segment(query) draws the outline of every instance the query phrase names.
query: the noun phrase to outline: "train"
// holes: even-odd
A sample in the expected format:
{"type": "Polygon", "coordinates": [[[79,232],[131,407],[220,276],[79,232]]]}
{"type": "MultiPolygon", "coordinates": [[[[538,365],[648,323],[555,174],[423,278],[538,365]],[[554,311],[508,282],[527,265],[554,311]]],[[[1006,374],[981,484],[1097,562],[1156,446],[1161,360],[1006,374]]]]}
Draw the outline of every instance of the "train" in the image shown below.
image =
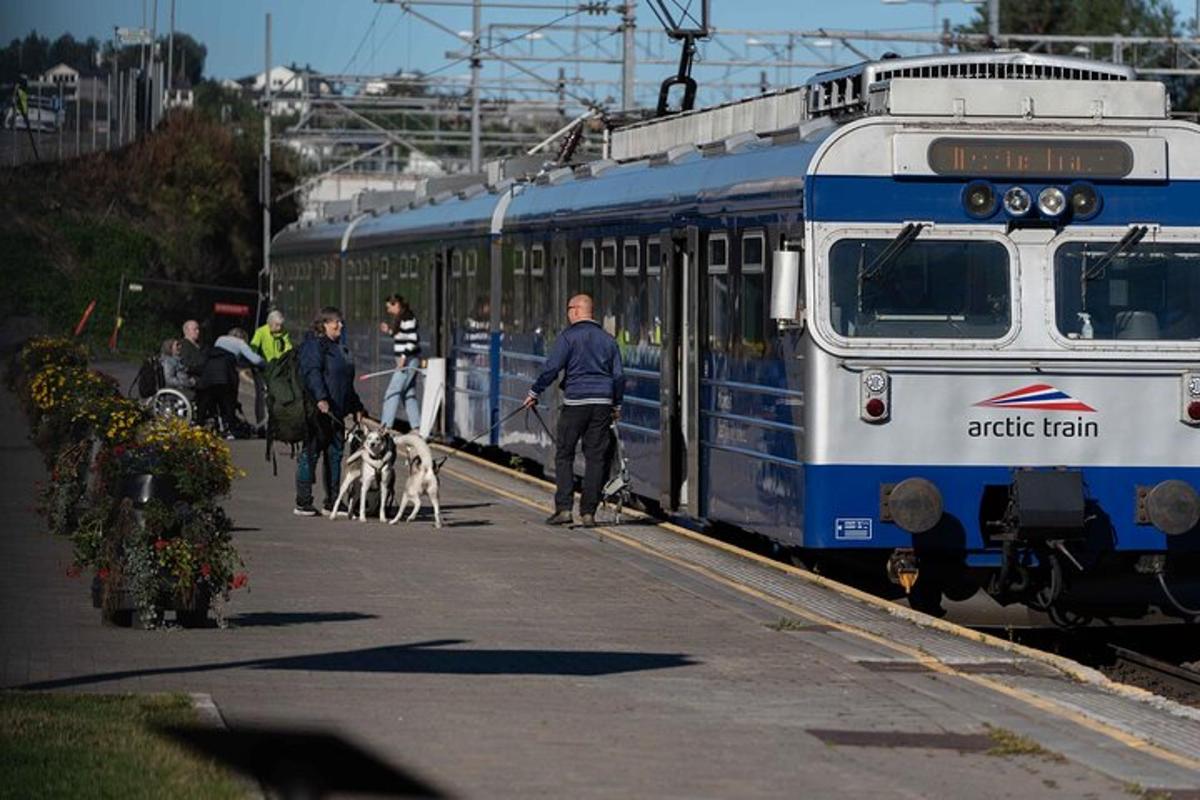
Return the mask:
{"type": "Polygon", "coordinates": [[[423,352],[447,359],[443,433],[459,440],[479,439],[554,470],[552,443],[545,430],[514,414],[565,321],[566,299],[581,291],[594,296],[597,319],[621,347],[627,382],[620,426],[634,492],[660,513],[693,525],[753,532],[817,570],[858,578],[935,615],[981,607],[1016,625],[1098,626],[1200,620],[1200,125],[1172,117],[1166,87],[1123,66],[1069,57],[999,51],[885,58],[816,75],[798,87],[615,129],[605,159],[545,167],[532,176],[434,194],[401,207],[291,225],[272,242],[271,299],[300,331],[319,305],[338,305],[346,315],[348,344],[366,368],[387,369],[390,350],[377,328],[385,295],[406,295],[421,321],[423,352]]]}

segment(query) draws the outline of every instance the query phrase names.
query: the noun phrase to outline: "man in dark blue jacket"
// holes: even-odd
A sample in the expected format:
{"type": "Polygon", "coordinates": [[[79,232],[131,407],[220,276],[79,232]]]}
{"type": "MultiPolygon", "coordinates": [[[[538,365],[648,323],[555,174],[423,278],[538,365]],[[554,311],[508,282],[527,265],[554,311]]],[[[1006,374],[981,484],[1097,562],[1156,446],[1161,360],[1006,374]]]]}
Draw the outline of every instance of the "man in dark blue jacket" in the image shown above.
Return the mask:
{"type": "Polygon", "coordinates": [[[582,438],[585,469],[580,505],[581,525],[588,528],[595,525],[594,515],[599,503],[609,439],[609,427],[619,416],[624,387],[624,377],[619,349],[614,339],[593,320],[593,300],[589,295],[580,294],[571,298],[567,307],[567,316],[570,326],[557,337],[543,371],[530,389],[524,404],[526,408],[535,406],[539,397],[563,371],[561,387],[563,399],[557,425],[555,513],[545,521],[555,525],[572,523],[573,464],[577,445],[582,438]]]}

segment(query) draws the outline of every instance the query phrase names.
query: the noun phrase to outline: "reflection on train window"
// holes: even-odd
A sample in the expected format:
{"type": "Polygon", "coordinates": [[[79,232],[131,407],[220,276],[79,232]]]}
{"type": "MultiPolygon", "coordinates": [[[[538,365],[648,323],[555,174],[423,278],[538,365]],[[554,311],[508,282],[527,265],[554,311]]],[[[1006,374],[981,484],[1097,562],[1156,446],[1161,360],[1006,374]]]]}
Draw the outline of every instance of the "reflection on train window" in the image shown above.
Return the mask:
{"type": "Polygon", "coordinates": [[[545,323],[547,304],[547,291],[545,278],[545,253],[543,245],[535,245],[530,252],[530,259],[529,270],[531,278],[531,288],[530,292],[531,303],[530,314],[531,326],[542,327],[545,323]]]}
{"type": "Polygon", "coordinates": [[[643,303],[645,324],[645,339],[655,346],[661,346],[662,342],[662,250],[660,242],[655,241],[647,243],[646,256],[646,279],[644,283],[643,303]]]}
{"type": "Polygon", "coordinates": [[[1139,243],[1115,255],[1116,241],[1070,242],[1059,248],[1055,257],[1056,321],[1059,332],[1072,339],[1175,341],[1200,339],[1200,246],[1195,244],[1139,243]]]}
{"type": "Polygon", "coordinates": [[[765,281],[764,268],[765,252],[765,237],[763,233],[746,233],[742,239],[742,268],[741,289],[739,294],[741,322],[740,339],[750,355],[762,355],[765,345],[765,311],[764,307],[765,281]]]}
{"type": "Polygon", "coordinates": [[[589,242],[582,246],[580,252],[580,292],[595,297],[595,245],[589,242]]]}
{"type": "Polygon", "coordinates": [[[454,251],[451,256],[451,277],[458,278],[462,276],[463,254],[459,251],[454,251]]]}
{"type": "Polygon", "coordinates": [[[473,276],[477,274],[477,265],[478,255],[476,251],[472,250],[466,254],[466,265],[465,270],[467,276],[473,276]]]}
{"type": "Polygon", "coordinates": [[[709,276],[708,307],[708,341],[710,349],[717,351],[727,351],[731,343],[731,316],[733,311],[728,264],[728,241],[725,234],[715,234],[710,237],[707,250],[709,258],[707,269],[709,276]]]}
{"type": "Polygon", "coordinates": [[[640,264],[640,239],[625,239],[622,248],[622,272],[624,276],[624,285],[623,290],[624,302],[620,323],[620,334],[619,341],[623,344],[637,344],[641,338],[643,323],[643,300],[639,278],[640,264]]]}
{"type": "Polygon", "coordinates": [[[708,251],[709,255],[708,266],[709,272],[711,273],[728,271],[728,241],[725,234],[715,234],[710,237],[708,251]]]}
{"type": "Polygon", "coordinates": [[[1008,253],[1000,243],[976,241],[914,240],[897,252],[890,239],[847,239],[837,242],[830,251],[831,312],[834,329],[842,336],[880,338],[923,338],[996,339],[1006,335],[1011,323],[1011,300],[1008,253]]]}
{"type": "Polygon", "coordinates": [[[526,253],[524,249],[518,248],[514,253],[514,281],[512,329],[514,333],[525,333],[527,304],[526,269],[526,253]]]}
{"type": "Polygon", "coordinates": [[[620,288],[617,265],[617,247],[615,239],[603,241],[600,252],[601,287],[595,317],[607,333],[615,337],[617,333],[617,317],[619,306],[619,292],[620,288]]]}

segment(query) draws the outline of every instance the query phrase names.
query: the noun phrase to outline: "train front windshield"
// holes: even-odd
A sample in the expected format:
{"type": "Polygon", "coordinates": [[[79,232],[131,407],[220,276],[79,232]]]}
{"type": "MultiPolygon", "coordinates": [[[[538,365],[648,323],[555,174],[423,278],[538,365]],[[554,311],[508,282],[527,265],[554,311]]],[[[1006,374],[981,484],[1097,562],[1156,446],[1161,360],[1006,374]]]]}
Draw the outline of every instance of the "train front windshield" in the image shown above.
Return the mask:
{"type": "Polygon", "coordinates": [[[915,240],[898,249],[890,239],[845,239],[835,243],[830,252],[831,311],[835,330],[841,335],[854,338],[916,338],[997,339],[1007,334],[1011,326],[1011,299],[1009,253],[1000,243],[984,241],[915,240]]]}
{"type": "Polygon", "coordinates": [[[1200,244],[1137,244],[1118,255],[1113,252],[1118,242],[1071,242],[1059,248],[1055,256],[1056,320],[1058,330],[1070,339],[1168,341],[1200,339],[1200,244]]]}

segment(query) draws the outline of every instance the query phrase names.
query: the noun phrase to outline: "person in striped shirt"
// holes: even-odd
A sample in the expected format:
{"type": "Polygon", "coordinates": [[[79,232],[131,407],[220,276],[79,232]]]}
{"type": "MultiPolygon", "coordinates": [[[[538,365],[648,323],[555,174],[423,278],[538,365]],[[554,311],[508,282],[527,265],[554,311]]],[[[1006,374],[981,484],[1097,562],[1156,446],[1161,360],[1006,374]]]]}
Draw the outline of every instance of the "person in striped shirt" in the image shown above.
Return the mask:
{"type": "Polygon", "coordinates": [[[416,381],[420,350],[418,324],[416,317],[406,299],[396,293],[386,299],[385,306],[391,322],[381,322],[380,331],[392,336],[396,368],[390,380],[384,396],[381,421],[385,427],[393,427],[399,406],[403,402],[409,427],[415,430],[420,427],[420,409],[416,394],[416,381]]]}

